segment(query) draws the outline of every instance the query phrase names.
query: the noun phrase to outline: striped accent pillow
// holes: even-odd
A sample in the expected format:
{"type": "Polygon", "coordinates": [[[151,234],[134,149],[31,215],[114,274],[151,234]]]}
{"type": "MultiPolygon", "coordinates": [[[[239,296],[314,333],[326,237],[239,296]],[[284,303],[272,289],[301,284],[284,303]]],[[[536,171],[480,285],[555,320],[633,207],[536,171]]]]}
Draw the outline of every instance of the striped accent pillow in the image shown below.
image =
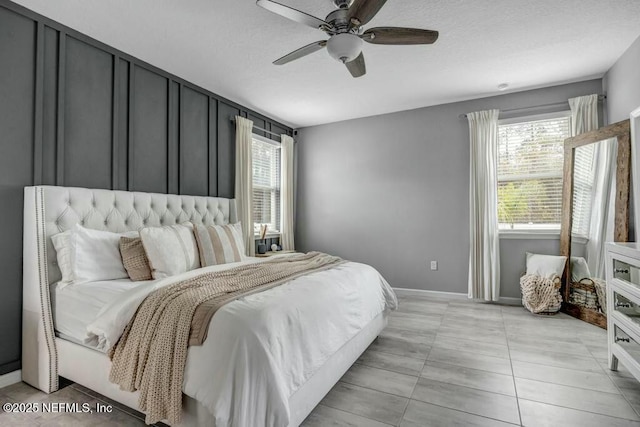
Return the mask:
{"type": "Polygon", "coordinates": [[[194,232],[198,247],[202,267],[210,266],[242,261],[245,251],[242,231],[240,223],[235,224],[207,226],[198,224],[194,224],[194,232]]]}

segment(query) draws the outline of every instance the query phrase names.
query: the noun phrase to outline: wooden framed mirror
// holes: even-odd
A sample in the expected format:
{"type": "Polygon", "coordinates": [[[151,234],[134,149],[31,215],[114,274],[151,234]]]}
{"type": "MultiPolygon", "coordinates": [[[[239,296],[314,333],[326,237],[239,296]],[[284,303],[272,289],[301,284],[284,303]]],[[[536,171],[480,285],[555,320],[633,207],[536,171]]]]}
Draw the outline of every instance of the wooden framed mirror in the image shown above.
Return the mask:
{"type": "Polygon", "coordinates": [[[604,298],[604,264],[604,245],[605,241],[628,242],[629,223],[630,159],[631,154],[630,137],[630,120],[625,120],[599,129],[566,139],[564,143],[563,193],[560,247],[560,254],[567,257],[562,289],[563,311],[575,317],[606,329],[606,315],[597,302],[604,298]]]}

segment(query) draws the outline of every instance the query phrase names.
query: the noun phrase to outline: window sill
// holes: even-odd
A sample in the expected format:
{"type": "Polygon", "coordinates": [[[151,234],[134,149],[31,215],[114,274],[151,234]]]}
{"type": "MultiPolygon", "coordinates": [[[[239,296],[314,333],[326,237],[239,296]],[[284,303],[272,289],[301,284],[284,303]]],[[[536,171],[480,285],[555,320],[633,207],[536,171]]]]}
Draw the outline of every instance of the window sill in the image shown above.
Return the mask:
{"type": "MultiPolygon", "coordinates": [[[[273,233],[268,233],[265,235],[265,239],[279,238],[281,237],[281,233],[279,232],[271,232],[273,233]]],[[[254,235],[254,239],[255,241],[262,240],[258,235],[254,235]]]]}
{"type": "MultiPolygon", "coordinates": [[[[524,240],[531,239],[558,240],[560,239],[560,230],[499,230],[499,239],[505,239],[524,240]]],[[[589,239],[583,236],[573,235],[571,237],[572,243],[584,244],[588,243],[589,239]]]]}
{"type": "Polygon", "coordinates": [[[535,239],[558,240],[560,237],[560,230],[499,230],[499,239],[535,239]]]}

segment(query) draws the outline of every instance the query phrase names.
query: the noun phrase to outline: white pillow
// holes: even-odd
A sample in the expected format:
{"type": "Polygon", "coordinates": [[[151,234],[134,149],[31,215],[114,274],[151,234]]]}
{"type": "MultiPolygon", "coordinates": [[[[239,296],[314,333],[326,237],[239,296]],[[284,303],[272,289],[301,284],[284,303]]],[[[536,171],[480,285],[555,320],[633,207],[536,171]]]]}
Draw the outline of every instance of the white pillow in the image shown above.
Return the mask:
{"type": "Polygon", "coordinates": [[[186,224],[168,226],[143,228],[140,232],[140,236],[151,267],[153,279],[157,279],[164,278],[183,273],[200,267],[200,260],[192,223],[184,223],[186,224]]]}
{"type": "Polygon", "coordinates": [[[117,233],[88,229],[77,224],[72,228],[51,237],[56,253],[57,261],[62,277],[58,284],[58,288],[61,289],[68,285],[73,284],[99,280],[109,280],[129,277],[124,269],[119,251],[119,240],[121,236],[133,237],[137,235],[136,231],[125,233],[117,233]],[[124,270],[125,276],[121,275],[124,270]]]}
{"type": "Polygon", "coordinates": [[[561,277],[565,267],[567,256],[559,256],[535,254],[527,252],[526,255],[526,274],[528,275],[532,274],[547,278],[551,278],[557,275],[557,276],[561,277]]]}
{"type": "Polygon", "coordinates": [[[121,233],[123,234],[84,228],[80,224],[76,224],[73,229],[73,244],[75,247],[75,253],[74,284],[102,280],[110,280],[128,278],[128,275],[123,265],[121,255],[119,249],[119,241],[122,236],[134,237],[138,232],[121,233]]]}
{"type": "Polygon", "coordinates": [[[58,286],[60,290],[65,286],[72,283],[74,279],[74,256],[75,250],[74,245],[74,241],[72,237],[72,230],[67,230],[67,231],[54,235],[51,237],[53,245],[56,251],[57,263],[62,276],[58,286]]]}
{"type": "Polygon", "coordinates": [[[571,264],[571,268],[572,282],[577,282],[585,278],[591,278],[591,275],[586,259],[582,257],[571,257],[570,260],[571,264]]]}

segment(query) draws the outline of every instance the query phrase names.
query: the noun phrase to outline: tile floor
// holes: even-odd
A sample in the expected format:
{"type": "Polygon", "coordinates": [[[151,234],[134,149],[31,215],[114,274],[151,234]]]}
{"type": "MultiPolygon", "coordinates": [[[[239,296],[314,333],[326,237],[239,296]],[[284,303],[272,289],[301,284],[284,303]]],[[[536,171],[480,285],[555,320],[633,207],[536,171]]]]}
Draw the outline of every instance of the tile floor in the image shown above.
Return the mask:
{"type": "MultiPolygon", "coordinates": [[[[471,303],[464,300],[399,294],[400,309],[392,314],[388,327],[344,376],[306,420],[304,427],[333,426],[503,426],[514,425],[537,426],[640,426],[640,384],[622,367],[617,373],[607,370],[606,332],[562,314],[552,317],[535,317],[519,307],[471,303]]],[[[0,425],[51,426],[144,425],[141,414],[118,405],[111,414],[87,414],[25,415],[0,413],[0,425]]],[[[99,403],[114,403],[74,383],[49,396],[21,383],[0,390],[0,402],[28,402],[36,400],[89,403],[93,409],[99,403]]]]}

